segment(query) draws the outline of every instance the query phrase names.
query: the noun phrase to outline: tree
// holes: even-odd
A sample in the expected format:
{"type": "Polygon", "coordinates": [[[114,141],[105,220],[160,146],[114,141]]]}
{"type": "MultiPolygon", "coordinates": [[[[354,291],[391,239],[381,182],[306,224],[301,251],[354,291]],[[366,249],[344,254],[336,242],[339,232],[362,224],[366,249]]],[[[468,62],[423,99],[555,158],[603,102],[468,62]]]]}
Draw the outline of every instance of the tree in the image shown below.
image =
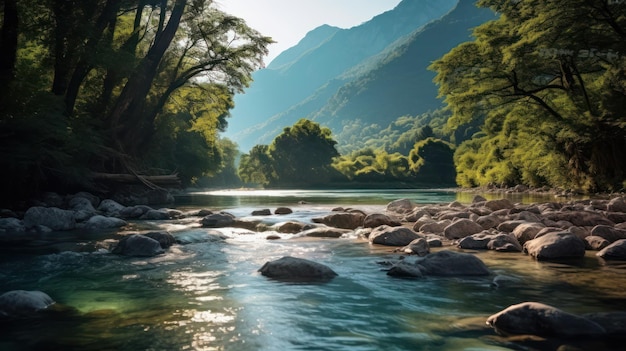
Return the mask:
{"type": "MultiPolygon", "coordinates": [[[[490,7],[501,14],[499,19],[483,24],[474,30],[475,41],[461,44],[431,66],[437,71],[436,81],[440,87],[440,93],[453,115],[448,123],[452,128],[482,120],[485,136],[478,140],[489,145],[500,145],[496,159],[486,167],[495,170],[502,169],[502,162],[514,170],[507,178],[509,182],[536,182],[543,179],[546,185],[576,187],[591,190],[619,189],[626,173],[626,163],[621,155],[626,151],[626,131],[623,112],[626,102],[626,94],[621,83],[626,60],[617,54],[625,49],[626,10],[624,6],[615,6],[603,0],[551,1],[544,0],[524,1],[508,1],[482,0],[478,5],[490,7]],[[545,162],[530,162],[532,155],[540,155],[545,160],[552,160],[554,167],[562,167],[558,173],[573,175],[561,184],[562,178],[545,171],[545,162]],[[540,143],[528,143],[531,138],[540,139],[540,143]],[[568,162],[555,162],[564,157],[568,162]],[[528,145],[534,145],[533,150],[528,150],[528,145]],[[523,157],[521,149],[528,151],[523,157]]],[[[491,177],[484,177],[490,169],[481,171],[457,168],[469,182],[484,185],[491,177]]],[[[470,150],[489,152],[494,148],[487,146],[477,148],[475,139],[470,150]]],[[[459,152],[469,149],[459,148],[459,152]]]]}
{"type": "Polygon", "coordinates": [[[273,162],[269,154],[269,145],[256,145],[251,150],[249,154],[242,155],[237,173],[239,177],[244,183],[251,184],[257,184],[263,186],[269,185],[276,180],[276,176],[273,167],[273,162]]]}
{"type": "Polygon", "coordinates": [[[433,184],[450,185],[454,185],[456,174],[453,158],[454,152],[454,147],[450,143],[431,137],[429,137],[415,144],[408,157],[409,168],[419,181],[433,184]]]}
{"type": "Polygon", "coordinates": [[[283,185],[320,185],[325,184],[337,174],[331,166],[333,158],[340,155],[335,148],[336,142],[332,137],[330,129],[322,127],[318,124],[306,119],[301,119],[292,126],[284,129],[282,133],[275,138],[269,148],[269,154],[272,159],[277,179],[277,183],[283,185]]]}

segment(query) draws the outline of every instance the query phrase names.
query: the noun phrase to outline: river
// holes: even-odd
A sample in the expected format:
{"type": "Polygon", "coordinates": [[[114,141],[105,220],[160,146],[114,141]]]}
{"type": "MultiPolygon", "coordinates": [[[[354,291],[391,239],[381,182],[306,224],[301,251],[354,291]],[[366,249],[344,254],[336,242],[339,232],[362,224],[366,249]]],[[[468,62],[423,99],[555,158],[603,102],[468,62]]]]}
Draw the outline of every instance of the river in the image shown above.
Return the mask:
{"type": "MultiPolygon", "coordinates": [[[[338,239],[297,239],[265,240],[267,234],[227,228],[219,230],[229,239],[172,246],[164,255],[151,258],[124,258],[93,249],[95,242],[115,237],[116,233],[88,233],[84,232],[50,233],[27,245],[4,246],[0,251],[0,292],[19,289],[45,291],[57,302],[52,311],[39,320],[0,322],[0,350],[351,350],[540,350],[562,341],[513,343],[496,335],[485,323],[487,317],[513,304],[528,301],[538,301],[575,313],[626,310],[626,266],[619,264],[606,265],[589,252],[584,260],[564,263],[537,262],[520,253],[475,252],[494,273],[518,279],[509,286],[496,287],[491,284],[493,278],[429,278],[412,280],[389,277],[380,263],[400,258],[388,247],[374,246],[352,235],[338,239]],[[256,272],[264,263],[288,255],[309,259],[328,265],[339,275],[326,284],[305,284],[285,283],[268,279],[256,272]]],[[[311,218],[329,213],[334,206],[344,205],[376,212],[393,199],[407,197],[419,203],[471,201],[471,196],[446,190],[410,191],[239,191],[188,194],[178,198],[177,207],[187,209],[202,207],[227,210],[238,216],[248,216],[251,210],[289,206],[295,211],[290,215],[264,217],[267,223],[289,220],[310,222],[311,218]]],[[[194,238],[207,233],[194,219],[164,222],[134,221],[129,231],[163,229],[180,238],[194,238]]],[[[589,349],[620,349],[618,345],[590,341],[589,349]]]]}

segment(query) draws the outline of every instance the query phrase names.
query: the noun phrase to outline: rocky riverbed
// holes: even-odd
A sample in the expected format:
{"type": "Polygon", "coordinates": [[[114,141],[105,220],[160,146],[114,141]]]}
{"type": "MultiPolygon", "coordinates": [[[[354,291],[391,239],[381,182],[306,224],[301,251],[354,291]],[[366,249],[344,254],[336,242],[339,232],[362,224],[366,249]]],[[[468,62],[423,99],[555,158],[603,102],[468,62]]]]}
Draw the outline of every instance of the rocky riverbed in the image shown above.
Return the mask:
{"type": "MultiPolygon", "coordinates": [[[[522,204],[503,199],[488,200],[476,195],[471,203],[452,202],[439,204],[417,205],[406,199],[393,201],[379,211],[373,212],[357,208],[334,208],[329,213],[313,217],[309,221],[277,220],[281,216],[287,216],[294,210],[288,207],[260,208],[241,218],[220,209],[197,209],[186,211],[170,208],[154,208],[143,205],[125,206],[111,199],[101,200],[91,194],[80,193],[65,197],[51,197],[55,201],[31,207],[20,216],[7,210],[2,211],[5,218],[0,219],[0,240],[4,250],[21,249],[53,233],[78,231],[89,232],[114,231],[116,236],[88,245],[65,245],[61,250],[89,251],[128,257],[157,257],[180,245],[228,240],[218,229],[234,228],[264,236],[265,240],[304,240],[311,238],[339,239],[353,238],[356,244],[365,244],[390,252],[392,258],[379,262],[380,268],[389,276],[399,279],[427,279],[431,277],[488,277],[493,287],[520,286],[519,279],[494,272],[490,262],[508,259],[509,255],[525,255],[527,260],[576,266],[582,260],[595,257],[599,267],[626,260],[626,199],[620,196],[604,199],[522,204]],[[145,223],[177,223],[198,229],[181,235],[173,231],[151,229],[145,223]],[[481,260],[476,253],[493,251],[488,261],[481,260]]],[[[617,310],[600,313],[574,314],[537,301],[525,301],[494,312],[482,322],[493,329],[493,333],[512,340],[549,340],[544,345],[551,345],[555,337],[563,345],[574,345],[581,337],[592,343],[598,340],[621,340],[626,333],[626,311],[617,310]]],[[[340,274],[320,262],[287,256],[258,267],[261,274],[271,279],[319,284],[330,281],[340,274]]],[[[54,304],[53,298],[44,291],[16,290],[0,291],[0,315],[3,319],[34,318],[54,304]]]]}

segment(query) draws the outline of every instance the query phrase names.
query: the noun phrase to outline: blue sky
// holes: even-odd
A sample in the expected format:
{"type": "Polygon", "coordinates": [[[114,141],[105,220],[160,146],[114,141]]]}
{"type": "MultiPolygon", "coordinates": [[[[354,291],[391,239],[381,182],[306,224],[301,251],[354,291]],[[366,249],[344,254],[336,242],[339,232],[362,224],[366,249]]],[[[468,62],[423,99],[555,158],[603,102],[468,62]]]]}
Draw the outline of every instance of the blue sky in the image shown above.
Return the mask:
{"type": "Polygon", "coordinates": [[[270,54],[265,60],[267,64],[281,52],[297,44],[299,40],[303,38],[307,32],[323,24],[327,24],[343,28],[349,28],[365,22],[378,14],[382,13],[395,7],[402,0],[215,0],[219,8],[225,12],[244,19],[249,26],[259,31],[264,35],[272,37],[277,43],[270,46],[270,54]]]}

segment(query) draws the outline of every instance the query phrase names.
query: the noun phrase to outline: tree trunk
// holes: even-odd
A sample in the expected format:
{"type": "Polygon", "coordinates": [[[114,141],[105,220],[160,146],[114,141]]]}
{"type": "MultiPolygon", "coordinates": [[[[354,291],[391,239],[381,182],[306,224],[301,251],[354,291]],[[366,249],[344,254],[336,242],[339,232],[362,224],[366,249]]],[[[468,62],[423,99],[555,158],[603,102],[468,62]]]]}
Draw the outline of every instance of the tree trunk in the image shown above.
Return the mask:
{"type": "Polygon", "coordinates": [[[114,132],[114,137],[122,151],[134,156],[138,155],[139,148],[143,143],[147,134],[153,133],[153,125],[146,123],[142,111],[145,99],[149,92],[160,62],[165,52],[169,47],[179,26],[182,15],[186,6],[187,0],[177,0],[166,26],[162,32],[157,34],[155,41],[145,57],[141,61],[135,71],[129,78],[120,95],[110,115],[109,122],[114,132]]]}
{"type": "Polygon", "coordinates": [[[19,21],[16,0],[4,0],[4,10],[3,23],[0,35],[0,84],[4,90],[15,77],[15,67],[18,39],[18,29],[19,21]]]}

